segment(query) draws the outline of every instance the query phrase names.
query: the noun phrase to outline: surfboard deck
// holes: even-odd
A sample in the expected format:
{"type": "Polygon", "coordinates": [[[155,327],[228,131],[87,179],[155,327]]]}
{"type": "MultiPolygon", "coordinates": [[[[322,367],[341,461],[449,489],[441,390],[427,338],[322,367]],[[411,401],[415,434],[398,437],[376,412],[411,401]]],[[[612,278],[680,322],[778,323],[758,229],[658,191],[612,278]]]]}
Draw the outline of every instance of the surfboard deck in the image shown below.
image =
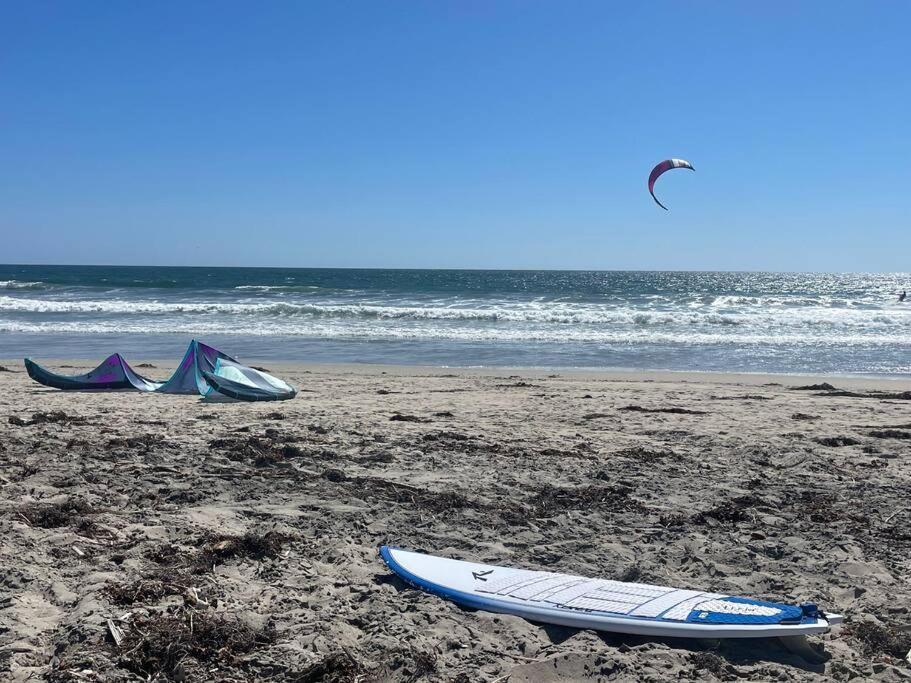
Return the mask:
{"type": "Polygon", "coordinates": [[[842,621],[842,616],[823,613],[812,604],[790,605],[699,591],[589,578],[565,574],[518,569],[449,559],[382,545],[380,555],[390,569],[411,585],[470,608],[519,616],[537,622],[605,631],[662,637],[716,638],[787,637],[824,633],[833,625],[842,621]]]}

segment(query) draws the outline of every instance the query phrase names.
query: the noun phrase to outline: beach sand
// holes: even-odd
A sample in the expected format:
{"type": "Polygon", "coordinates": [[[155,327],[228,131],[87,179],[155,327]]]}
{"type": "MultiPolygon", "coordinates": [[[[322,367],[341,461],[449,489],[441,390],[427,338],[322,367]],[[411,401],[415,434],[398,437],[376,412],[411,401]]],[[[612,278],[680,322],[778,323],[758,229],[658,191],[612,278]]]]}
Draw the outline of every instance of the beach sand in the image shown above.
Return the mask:
{"type": "MultiPolygon", "coordinates": [[[[904,657],[911,644],[911,396],[907,382],[696,374],[482,371],[395,367],[267,365],[302,390],[295,400],[283,403],[210,405],[193,397],[53,391],[30,382],[20,363],[0,362],[16,372],[0,372],[0,671],[4,680],[138,680],[163,673],[184,680],[384,680],[495,681],[612,680],[908,680],[911,667],[904,657]],[[846,616],[847,623],[811,641],[828,660],[810,663],[771,640],[713,641],[656,640],[536,625],[514,617],[469,611],[409,587],[392,576],[376,554],[383,542],[462,559],[699,589],[788,602],[809,601],[846,616]],[[846,393],[793,388],[828,381],[846,393]]],[[[69,373],[81,372],[86,363],[51,363],[69,373]]],[[[166,365],[139,370],[163,378],[166,365]]]]}

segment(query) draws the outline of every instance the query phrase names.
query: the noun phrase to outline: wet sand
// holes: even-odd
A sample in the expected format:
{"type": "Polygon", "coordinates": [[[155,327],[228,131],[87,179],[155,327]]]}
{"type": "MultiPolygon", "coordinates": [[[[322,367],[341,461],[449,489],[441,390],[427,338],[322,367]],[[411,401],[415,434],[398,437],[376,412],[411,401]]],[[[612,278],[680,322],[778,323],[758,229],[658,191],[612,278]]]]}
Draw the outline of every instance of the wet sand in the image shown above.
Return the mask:
{"type": "MultiPolygon", "coordinates": [[[[699,680],[909,680],[911,665],[904,659],[911,643],[911,427],[911,383],[882,380],[660,373],[599,373],[267,364],[302,390],[293,402],[208,405],[193,397],[108,393],[63,393],[32,384],[19,363],[0,361],[15,372],[0,372],[0,668],[3,679],[71,681],[148,680],[406,681],[699,680]],[[469,611],[404,585],[383,566],[375,549],[383,543],[482,562],[715,591],[779,601],[810,601],[847,616],[846,624],[811,642],[825,653],[825,661],[808,662],[772,640],[712,641],[655,640],[536,625],[514,617],[469,611]],[[835,388],[794,389],[826,382],[835,388]]],[[[84,363],[60,361],[50,366],[70,373],[83,372],[84,363]]],[[[169,368],[155,361],[145,373],[162,378],[169,368]]]]}

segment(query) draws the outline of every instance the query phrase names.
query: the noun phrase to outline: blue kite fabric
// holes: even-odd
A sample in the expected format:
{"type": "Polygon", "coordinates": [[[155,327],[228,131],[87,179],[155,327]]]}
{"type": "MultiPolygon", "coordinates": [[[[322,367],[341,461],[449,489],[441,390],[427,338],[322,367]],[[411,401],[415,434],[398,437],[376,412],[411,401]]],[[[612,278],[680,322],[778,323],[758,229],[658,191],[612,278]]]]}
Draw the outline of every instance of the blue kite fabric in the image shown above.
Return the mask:
{"type": "Polygon", "coordinates": [[[27,372],[32,379],[43,385],[63,390],[89,391],[110,390],[134,390],[170,394],[199,395],[210,401],[238,401],[286,400],[295,397],[296,391],[291,385],[262,371],[242,365],[226,354],[197,340],[192,340],[180,364],[169,379],[158,383],[135,372],[119,353],[112,354],[93,370],[82,375],[68,376],[50,372],[27,357],[24,362],[27,372]]]}

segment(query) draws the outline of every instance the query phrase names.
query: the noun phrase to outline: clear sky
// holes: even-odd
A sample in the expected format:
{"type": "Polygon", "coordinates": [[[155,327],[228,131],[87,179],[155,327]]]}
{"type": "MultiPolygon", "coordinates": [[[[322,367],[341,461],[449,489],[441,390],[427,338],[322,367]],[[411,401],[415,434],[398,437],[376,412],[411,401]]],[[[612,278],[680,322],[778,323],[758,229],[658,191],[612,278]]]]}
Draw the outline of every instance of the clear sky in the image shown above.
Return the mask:
{"type": "Polygon", "coordinates": [[[248,2],[0,2],[0,262],[219,265],[638,269],[911,270],[911,8],[910,2],[626,2],[555,0],[248,2]],[[674,171],[659,180],[657,193],[670,212],[653,205],[645,181],[652,164],[670,156],[689,159],[698,172],[674,171]]]}

